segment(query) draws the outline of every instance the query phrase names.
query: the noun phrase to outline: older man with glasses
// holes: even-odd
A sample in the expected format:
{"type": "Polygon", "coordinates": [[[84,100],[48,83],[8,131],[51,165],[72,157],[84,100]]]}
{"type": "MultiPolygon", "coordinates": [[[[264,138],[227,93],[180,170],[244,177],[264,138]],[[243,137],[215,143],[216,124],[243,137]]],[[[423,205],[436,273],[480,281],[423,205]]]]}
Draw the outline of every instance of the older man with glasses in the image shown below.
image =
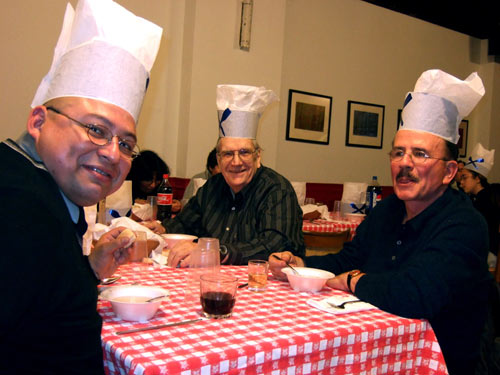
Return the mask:
{"type": "Polygon", "coordinates": [[[464,82],[437,69],[423,73],[417,82],[415,90],[407,95],[402,114],[402,122],[393,142],[389,157],[395,194],[379,203],[360,225],[352,242],[346,243],[341,253],[319,257],[298,258],[288,253],[277,254],[283,261],[270,257],[271,271],[278,277],[285,278],[281,270],[287,260],[293,264],[326,269],[337,275],[327,282],[330,287],[346,291],[388,312],[410,318],[428,319],[440,344],[450,374],[473,374],[479,355],[480,338],[486,316],[489,273],[486,266],[487,246],[487,229],[485,221],[474,209],[465,194],[449,187],[457,170],[458,142],[458,126],[462,118],[469,113],[484,94],[482,82],[475,72],[464,82]]]}
{"type": "Polygon", "coordinates": [[[162,32],[161,28],[133,14],[111,0],[80,0],[75,10],[68,4],[52,66],[37,90],[27,122],[27,131],[16,141],[8,139],[0,144],[0,191],[2,254],[0,265],[0,280],[2,300],[0,311],[0,374],[104,374],[101,334],[102,321],[97,311],[97,286],[101,279],[110,276],[118,266],[128,260],[127,238],[118,238],[124,228],[116,228],[103,235],[88,257],[84,255],[81,247],[83,234],[87,228],[83,208],[96,203],[119,188],[127,175],[133,158],[138,155],[136,124],[149,79],[149,72],[157,53],[162,32]]]}
{"type": "MultiPolygon", "coordinates": [[[[219,239],[221,246],[221,260],[223,264],[247,264],[249,259],[267,259],[271,252],[287,250],[299,256],[304,256],[305,250],[302,233],[302,213],[294,190],[289,181],[273,170],[261,165],[261,150],[256,140],[258,120],[265,107],[276,99],[274,92],[261,87],[226,85],[219,85],[217,89],[217,103],[219,111],[219,139],[216,146],[218,163],[221,173],[210,178],[174,219],[162,222],[168,232],[193,234],[202,237],[213,237],[219,239]]],[[[188,266],[191,253],[195,244],[185,242],[177,245],[170,251],[168,262],[170,266],[188,266]]]]}

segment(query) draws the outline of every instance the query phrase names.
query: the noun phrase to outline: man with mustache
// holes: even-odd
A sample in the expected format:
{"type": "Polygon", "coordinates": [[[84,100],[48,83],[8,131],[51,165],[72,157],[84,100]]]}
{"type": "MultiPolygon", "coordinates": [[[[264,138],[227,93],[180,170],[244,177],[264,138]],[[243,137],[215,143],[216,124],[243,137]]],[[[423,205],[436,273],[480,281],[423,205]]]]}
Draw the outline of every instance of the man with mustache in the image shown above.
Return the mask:
{"type": "MultiPolygon", "coordinates": [[[[226,264],[246,265],[249,259],[267,259],[271,252],[288,250],[299,256],[304,255],[305,249],[302,233],[302,212],[293,188],[288,180],[271,169],[261,165],[261,149],[256,140],[257,125],[261,114],[268,105],[277,99],[273,92],[262,87],[231,85],[218,85],[217,90],[217,104],[219,115],[219,138],[216,146],[218,163],[221,173],[210,178],[174,219],[162,222],[167,232],[192,234],[201,237],[213,237],[219,239],[221,246],[221,263],[226,264]]],[[[185,241],[176,245],[169,253],[168,265],[185,267],[189,265],[190,254],[196,245],[185,241]]]]}
{"type": "Polygon", "coordinates": [[[0,374],[67,374],[104,375],[101,335],[102,319],[97,311],[98,283],[129,259],[128,238],[118,238],[124,228],[115,228],[101,237],[88,257],[83,255],[82,236],[87,227],[83,207],[92,205],[118,189],[129,172],[132,158],[138,154],[136,125],[149,78],[149,72],[155,59],[162,33],[161,28],[135,15],[111,0],[80,0],[75,10],[68,4],[51,68],[36,92],[27,121],[27,131],[16,141],[9,139],[0,144],[0,191],[2,255],[0,263],[0,284],[2,301],[0,311],[0,374]]]}
{"type": "Polygon", "coordinates": [[[458,126],[462,118],[470,113],[485,92],[482,83],[476,72],[464,81],[438,70],[430,70],[423,73],[417,82],[415,90],[407,95],[399,129],[395,136],[389,156],[395,194],[380,202],[359,226],[352,242],[346,243],[341,253],[318,257],[299,258],[289,253],[276,254],[284,261],[269,258],[271,270],[276,277],[284,278],[281,268],[285,267],[285,260],[296,265],[327,269],[337,276],[327,281],[330,287],[349,292],[385,311],[405,317],[428,319],[440,344],[450,374],[473,374],[479,355],[479,343],[486,316],[489,273],[486,266],[487,246],[487,228],[484,219],[476,212],[465,194],[449,187],[457,171],[457,156],[458,126]]]}

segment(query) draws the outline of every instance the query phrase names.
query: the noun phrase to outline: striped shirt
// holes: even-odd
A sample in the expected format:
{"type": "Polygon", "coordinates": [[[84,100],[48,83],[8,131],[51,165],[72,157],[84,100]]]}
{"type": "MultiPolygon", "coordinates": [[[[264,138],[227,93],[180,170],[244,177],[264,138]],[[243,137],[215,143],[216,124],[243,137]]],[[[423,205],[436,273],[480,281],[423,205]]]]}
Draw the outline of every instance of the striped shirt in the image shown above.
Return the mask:
{"type": "Polygon", "coordinates": [[[250,259],[267,259],[272,252],[290,251],[297,256],[304,257],[305,249],[302,232],[302,211],[298,203],[294,189],[288,180],[276,172],[269,168],[262,166],[256,172],[252,180],[238,194],[233,194],[222,174],[215,175],[207,181],[174,219],[164,221],[163,225],[169,233],[182,233],[205,237],[219,238],[220,245],[225,245],[228,250],[228,255],[225,264],[246,265],[250,259]]]}

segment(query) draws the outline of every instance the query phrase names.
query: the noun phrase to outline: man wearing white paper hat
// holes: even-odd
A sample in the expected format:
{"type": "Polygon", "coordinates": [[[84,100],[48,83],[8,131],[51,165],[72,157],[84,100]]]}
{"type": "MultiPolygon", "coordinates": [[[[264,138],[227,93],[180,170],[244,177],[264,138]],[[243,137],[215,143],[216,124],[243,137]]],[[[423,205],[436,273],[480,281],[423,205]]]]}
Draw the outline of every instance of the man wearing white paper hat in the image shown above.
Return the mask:
{"type": "MultiPolygon", "coordinates": [[[[218,238],[221,245],[221,259],[224,264],[246,265],[250,259],[266,259],[275,249],[288,250],[301,257],[305,251],[301,229],[302,223],[302,213],[294,189],[288,180],[273,170],[261,165],[261,150],[256,140],[257,129],[259,120],[266,107],[277,99],[273,92],[262,87],[234,85],[218,85],[217,90],[217,103],[219,123],[219,139],[216,146],[218,163],[221,173],[212,177],[203,185],[180,213],[173,220],[162,222],[168,233],[185,233],[201,236],[218,238]]],[[[172,249],[169,255],[168,264],[185,266],[189,265],[189,256],[195,244],[181,243],[172,249]]]]}
{"type": "Polygon", "coordinates": [[[3,252],[0,264],[0,282],[4,309],[0,309],[0,373],[25,374],[104,374],[101,340],[101,319],[96,309],[98,280],[112,274],[118,265],[128,260],[128,250],[123,247],[128,239],[117,239],[122,230],[118,228],[104,235],[88,257],[82,254],[81,241],[86,225],[82,206],[92,205],[118,189],[127,175],[133,157],[137,155],[136,124],[149,79],[149,73],[157,52],[162,31],[159,27],[131,13],[111,0],[80,0],[75,10],[68,4],[61,33],[56,47],[52,66],[37,90],[27,122],[27,131],[17,141],[7,140],[0,144],[0,205],[3,211],[0,228],[3,252]]]}
{"type": "MultiPolygon", "coordinates": [[[[328,286],[350,292],[383,310],[406,317],[428,319],[436,334],[450,374],[473,374],[478,357],[480,336],[485,321],[488,275],[486,264],[487,244],[487,229],[484,220],[472,206],[465,194],[449,187],[457,170],[457,156],[458,126],[462,118],[470,113],[485,92],[481,80],[475,73],[463,81],[439,70],[431,70],[423,73],[416,84],[415,90],[407,95],[402,114],[402,122],[393,142],[393,146],[389,155],[395,194],[383,200],[365,219],[358,228],[353,241],[345,244],[342,252],[322,257],[309,257],[303,260],[286,253],[278,256],[295,264],[327,269],[338,276],[328,281],[328,286]]],[[[284,277],[281,269],[286,264],[270,257],[271,270],[277,277],[284,277]]]]}
{"type": "Polygon", "coordinates": [[[488,263],[494,265],[496,260],[496,256],[498,251],[498,241],[499,243],[498,233],[500,217],[500,213],[494,204],[493,193],[487,178],[490,171],[494,164],[494,158],[495,150],[488,150],[483,147],[481,143],[477,143],[474,148],[471,155],[467,161],[461,177],[461,188],[471,197],[474,206],[484,217],[488,225],[490,254],[488,254],[488,263]]]}

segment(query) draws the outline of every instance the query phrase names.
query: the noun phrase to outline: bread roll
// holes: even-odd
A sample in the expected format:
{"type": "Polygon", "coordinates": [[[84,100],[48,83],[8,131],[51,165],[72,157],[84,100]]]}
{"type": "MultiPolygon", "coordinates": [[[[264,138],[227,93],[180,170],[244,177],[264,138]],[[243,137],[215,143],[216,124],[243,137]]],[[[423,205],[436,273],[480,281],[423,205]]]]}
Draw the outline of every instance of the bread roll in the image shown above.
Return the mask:
{"type": "Polygon", "coordinates": [[[136,239],[136,235],[134,233],[131,229],[125,229],[125,230],[121,232],[117,239],[128,238],[128,240],[127,244],[124,245],[125,248],[130,246],[134,243],[136,239]]]}

